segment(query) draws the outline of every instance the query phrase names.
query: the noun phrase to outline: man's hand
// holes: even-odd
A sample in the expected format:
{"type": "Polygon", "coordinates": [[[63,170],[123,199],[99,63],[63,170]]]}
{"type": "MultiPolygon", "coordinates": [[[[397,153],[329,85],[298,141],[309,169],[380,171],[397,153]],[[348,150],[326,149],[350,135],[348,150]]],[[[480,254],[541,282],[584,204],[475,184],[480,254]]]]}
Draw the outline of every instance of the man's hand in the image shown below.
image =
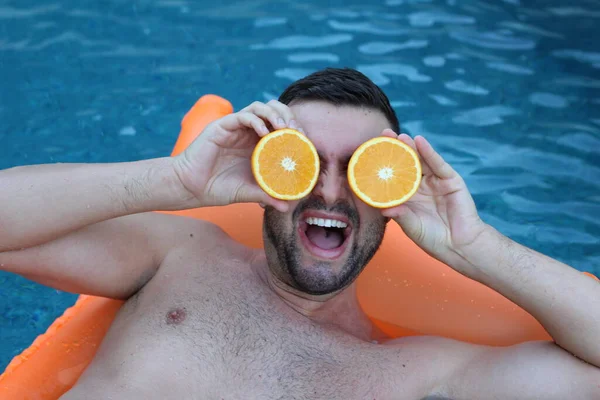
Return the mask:
{"type": "Polygon", "coordinates": [[[213,206],[244,202],[255,202],[272,206],[282,212],[287,210],[287,203],[270,197],[257,184],[252,174],[250,157],[259,139],[273,130],[287,127],[298,129],[292,112],[289,107],[273,99],[268,103],[255,102],[238,112],[226,116],[208,125],[199,137],[182,153],[174,161],[174,167],[183,186],[198,200],[199,206],[213,206]]]}
{"type": "MultiPolygon", "coordinates": [[[[433,148],[425,138],[418,136],[413,140],[407,134],[401,134],[397,138],[412,147],[420,157],[423,175],[421,184],[416,194],[408,201],[402,205],[384,210],[382,214],[387,217],[393,218],[401,227],[408,237],[428,253],[434,257],[460,271],[465,262],[460,255],[461,249],[474,242],[484,230],[486,226],[479,217],[473,200],[462,178],[433,148]]],[[[392,132],[386,130],[384,134],[390,136],[392,132]]]]}

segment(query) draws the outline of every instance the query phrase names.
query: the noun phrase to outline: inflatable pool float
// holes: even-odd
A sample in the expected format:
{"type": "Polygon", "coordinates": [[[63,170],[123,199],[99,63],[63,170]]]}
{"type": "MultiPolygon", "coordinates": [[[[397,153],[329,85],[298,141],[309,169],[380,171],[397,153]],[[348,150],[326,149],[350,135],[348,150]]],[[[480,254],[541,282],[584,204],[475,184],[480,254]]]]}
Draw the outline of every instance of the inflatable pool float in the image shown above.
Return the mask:
{"type": "MultiPolygon", "coordinates": [[[[551,340],[550,336],[532,316],[496,292],[475,281],[467,278],[429,256],[407,238],[395,223],[390,223],[380,249],[356,282],[361,306],[372,321],[391,337],[415,335],[437,335],[474,343],[502,346],[533,340],[551,340]]],[[[0,378],[0,399],[39,400],[57,399],[74,385],[93,357],[123,302],[99,297],[81,295],[76,302],[24,351],[13,359],[0,378]]],[[[262,248],[262,209],[256,204],[236,204],[223,207],[214,207],[182,211],[172,213],[211,221],[219,225],[235,239],[251,247],[262,248]]],[[[234,111],[229,101],[214,95],[205,95],[199,99],[182,120],[181,131],[172,153],[177,155],[187,147],[208,123],[234,111]]]]}

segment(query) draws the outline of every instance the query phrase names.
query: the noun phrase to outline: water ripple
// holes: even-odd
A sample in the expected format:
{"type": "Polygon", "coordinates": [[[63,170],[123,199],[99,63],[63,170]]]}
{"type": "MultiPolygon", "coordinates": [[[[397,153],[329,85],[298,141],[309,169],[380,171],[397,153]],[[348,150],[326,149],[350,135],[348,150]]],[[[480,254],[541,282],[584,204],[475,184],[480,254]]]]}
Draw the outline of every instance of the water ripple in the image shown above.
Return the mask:
{"type": "MultiPolygon", "coordinates": [[[[573,218],[585,220],[592,223],[598,223],[593,216],[600,215],[600,204],[589,203],[577,201],[555,202],[548,202],[534,201],[505,191],[501,193],[501,197],[513,210],[524,213],[539,214],[545,214],[549,213],[558,214],[563,214],[573,218]]],[[[596,242],[600,241],[597,237],[596,242]]]]}
{"type": "Polygon", "coordinates": [[[407,49],[423,48],[427,46],[429,42],[426,40],[409,40],[403,43],[385,42],[370,42],[359,46],[359,51],[365,54],[370,54],[381,55],[390,53],[398,50],[407,49]]]}
{"type": "Polygon", "coordinates": [[[594,11],[580,7],[556,7],[546,9],[553,14],[558,16],[571,17],[589,17],[596,18],[600,17],[600,11],[594,11]]]}
{"type": "Polygon", "coordinates": [[[499,25],[513,30],[518,31],[529,33],[537,34],[542,36],[556,38],[560,39],[564,39],[564,35],[550,31],[531,25],[520,22],[512,21],[501,21],[499,25]]]}
{"type": "Polygon", "coordinates": [[[477,126],[477,127],[488,126],[503,123],[504,121],[503,117],[520,114],[519,110],[507,106],[497,105],[495,106],[481,107],[462,112],[452,118],[452,121],[457,124],[463,124],[477,126]]]}
{"type": "Polygon", "coordinates": [[[438,104],[445,106],[455,106],[459,104],[453,100],[446,97],[442,95],[436,94],[431,94],[428,96],[435,100],[438,104]]]}
{"type": "Polygon", "coordinates": [[[82,57],[90,58],[99,57],[144,57],[151,56],[149,57],[164,56],[170,53],[168,49],[146,48],[131,46],[133,45],[124,44],[123,45],[119,45],[111,49],[102,51],[90,51],[81,53],[82,57]]]}
{"type": "Polygon", "coordinates": [[[266,44],[256,44],[249,47],[254,50],[259,49],[289,49],[325,47],[332,46],[351,41],[353,40],[353,36],[349,34],[332,34],[334,35],[313,36],[297,35],[277,38],[272,40],[266,44]]]}
{"type": "Polygon", "coordinates": [[[568,101],[562,96],[550,93],[544,92],[534,92],[529,96],[529,100],[532,104],[550,108],[564,108],[568,106],[568,101]]]}
{"type": "Polygon", "coordinates": [[[465,93],[477,95],[485,95],[489,94],[489,90],[477,85],[473,84],[460,80],[455,80],[453,81],[445,82],[444,85],[446,88],[453,91],[465,93]]]}
{"type": "Polygon", "coordinates": [[[423,59],[423,63],[428,66],[431,67],[441,67],[445,65],[446,61],[444,57],[440,56],[428,56],[423,59]]]}
{"type": "Polygon", "coordinates": [[[521,38],[503,35],[496,32],[459,31],[454,31],[449,33],[449,36],[460,42],[484,48],[492,49],[511,50],[529,50],[535,48],[536,42],[530,39],[521,38]]]}
{"type": "Polygon", "coordinates": [[[369,22],[342,22],[334,20],[329,20],[328,25],[332,28],[338,30],[355,32],[356,33],[370,33],[378,35],[391,36],[413,34],[416,30],[404,28],[400,28],[396,26],[387,26],[380,24],[376,24],[369,22]]]}
{"type": "Polygon", "coordinates": [[[599,134],[600,130],[593,126],[585,124],[578,123],[564,122],[547,122],[535,122],[535,124],[543,128],[557,129],[562,130],[582,131],[595,134],[599,134]]]}
{"type": "MultiPolygon", "coordinates": [[[[596,153],[600,151],[600,139],[591,135],[586,132],[575,132],[573,133],[562,134],[556,141],[559,144],[570,147],[586,153],[596,153]]],[[[598,123],[600,126],[600,121],[598,123]]],[[[599,213],[595,215],[600,215],[599,213]]]]}
{"type": "Polygon", "coordinates": [[[528,68],[513,64],[501,62],[489,62],[485,64],[488,68],[504,72],[520,75],[530,75],[534,74],[534,71],[528,68]]]}
{"type": "Polygon", "coordinates": [[[509,166],[523,168],[549,178],[554,179],[559,176],[582,180],[591,185],[600,187],[600,183],[597,178],[600,174],[600,168],[590,165],[583,160],[574,156],[563,154],[559,154],[544,152],[535,149],[518,147],[513,149],[511,153],[503,154],[496,152],[492,154],[492,160],[497,165],[509,166]],[[542,168],[549,165],[553,168],[542,168]]]}
{"type": "Polygon", "coordinates": [[[287,56],[288,61],[295,63],[301,63],[317,61],[324,61],[330,63],[339,63],[339,56],[333,53],[294,53],[296,54],[291,54],[287,56]]]}
{"type": "Polygon", "coordinates": [[[557,50],[552,52],[552,55],[559,58],[563,58],[572,59],[579,62],[593,65],[600,64],[600,53],[596,52],[589,52],[578,50],[564,49],[566,50],[557,50]]]}
{"type": "Polygon", "coordinates": [[[84,47],[88,47],[107,46],[112,45],[110,41],[92,40],[77,32],[67,31],[48,38],[36,44],[31,44],[30,39],[12,43],[4,43],[0,41],[0,50],[9,50],[40,51],[57,44],[62,44],[70,42],[78,44],[84,47]]]}
{"type": "Polygon", "coordinates": [[[8,7],[0,7],[0,19],[8,19],[10,20],[20,18],[29,18],[51,13],[60,9],[61,9],[60,4],[51,4],[46,6],[34,7],[26,9],[20,9],[8,7]]]}
{"type": "Polygon", "coordinates": [[[475,24],[475,18],[468,16],[460,15],[437,11],[424,11],[422,12],[417,12],[409,14],[408,18],[411,26],[418,27],[430,27],[437,23],[444,24],[475,24]]]}
{"type": "Polygon", "coordinates": [[[394,108],[412,107],[417,105],[417,103],[410,101],[390,101],[390,105],[394,108]]]}
{"type": "Polygon", "coordinates": [[[432,78],[426,75],[420,74],[416,68],[410,65],[391,63],[389,64],[360,65],[356,68],[369,77],[375,84],[383,86],[388,84],[390,80],[386,75],[404,76],[407,79],[412,82],[428,82],[432,80],[432,78]]]}
{"type": "Polygon", "coordinates": [[[550,185],[547,184],[543,178],[529,173],[513,173],[509,176],[497,175],[501,172],[494,174],[490,172],[486,174],[477,175],[473,174],[464,178],[468,183],[470,191],[473,195],[493,194],[494,195],[510,190],[524,188],[528,188],[551,189],[550,185]]]}
{"type": "Polygon", "coordinates": [[[254,26],[258,28],[264,27],[268,27],[286,24],[288,20],[284,17],[262,17],[264,18],[259,18],[254,21],[254,26]]]}
{"type": "Polygon", "coordinates": [[[313,69],[291,68],[286,68],[282,69],[275,70],[275,76],[281,78],[285,78],[293,81],[297,80],[306,76],[314,71],[313,69]]]}
{"type": "Polygon", "coordinates": [[[555,79],[553,82],[560,85],[576,87],[590,88],[594,88],[599,89],[600,87],[600,80],[596,80],[588,77],[584,77],[572,76],[573,77],[555,79]]]}

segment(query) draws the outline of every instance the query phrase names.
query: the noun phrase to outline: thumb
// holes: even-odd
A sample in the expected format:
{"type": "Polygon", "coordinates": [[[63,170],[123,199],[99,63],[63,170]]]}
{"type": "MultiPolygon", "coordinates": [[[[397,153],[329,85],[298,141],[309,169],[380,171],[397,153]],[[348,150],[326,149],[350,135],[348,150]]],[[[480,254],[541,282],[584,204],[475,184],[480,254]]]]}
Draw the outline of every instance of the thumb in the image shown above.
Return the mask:
{"type": "Polygon", "coordinates": [[[258,186],[251,186],[248,190],[244,199],[245,201],[256,202],[266,206],[270,206],[281,212],[287,212],[289,208],[288,202],[274,198],[268,194],[258,186]]]}
{"type": "Polygon", "coordinates": [[[382,213],[383,216],[391,218],[395,220],[402,229],[411,239],[419,235],[419,231],[421,228],[421,222],[419,217],[406,205],[401,205],[399,206],[383,210],[382,213]]]}

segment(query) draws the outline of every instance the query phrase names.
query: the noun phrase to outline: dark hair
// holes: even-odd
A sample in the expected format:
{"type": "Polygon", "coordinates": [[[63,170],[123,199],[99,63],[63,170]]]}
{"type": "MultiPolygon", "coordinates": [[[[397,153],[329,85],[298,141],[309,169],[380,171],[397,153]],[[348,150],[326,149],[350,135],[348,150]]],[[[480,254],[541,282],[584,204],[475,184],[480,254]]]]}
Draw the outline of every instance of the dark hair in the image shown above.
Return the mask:
{"type": "Polygon", "coordinates": [[[322,100],[339,106],[346,105],[361,106],[381,111],[390,123],[394,131],[399,134],[400,128],[397,116],[384,92],[375,83],[362,73],[354,69],[348,68],[327,68],[316,72],[296,81],[286,88],[280,96],[279,101],[288,105],[294,101],[309,100],[322,100]]]}

